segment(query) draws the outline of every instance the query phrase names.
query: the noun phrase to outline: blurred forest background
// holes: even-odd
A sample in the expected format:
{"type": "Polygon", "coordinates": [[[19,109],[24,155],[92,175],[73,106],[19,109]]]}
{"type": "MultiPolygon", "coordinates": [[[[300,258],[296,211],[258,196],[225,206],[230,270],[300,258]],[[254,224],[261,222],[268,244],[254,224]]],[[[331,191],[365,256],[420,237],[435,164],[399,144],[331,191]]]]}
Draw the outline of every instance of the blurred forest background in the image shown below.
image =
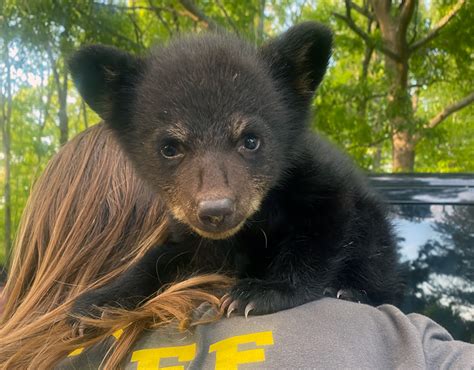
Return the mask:
{"type": "Polygon", "coordinates": [[[0,0],[0,124],[2,141],[0,183],[2,191],[0,202],[0,265],[4,262],[10,250],[17,225],[31,186],[51,156],[70,138],[100,120],[82,101],[73,87],[66,66],[67,57],[81,45],[93,43],[109,44],[137,53],[143,53],[151,46],[183,33],[222,29],[235,32],[258,45],[296,23],[306,20],[316,20],[330,25],[335,32],[335,47],[328,74],[315,98],[313,127],[348,152],[362,168],[372,172],[474,172],[474,2],[465,0],[124,0],[0,0]]]}

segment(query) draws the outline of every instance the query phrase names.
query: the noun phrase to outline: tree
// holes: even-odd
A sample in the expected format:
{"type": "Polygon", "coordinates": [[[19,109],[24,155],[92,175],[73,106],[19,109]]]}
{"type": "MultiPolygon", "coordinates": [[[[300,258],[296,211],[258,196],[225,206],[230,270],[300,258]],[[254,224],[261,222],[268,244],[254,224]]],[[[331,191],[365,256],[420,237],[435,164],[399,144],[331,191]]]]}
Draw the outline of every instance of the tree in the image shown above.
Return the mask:
{"type": "Polygon", "coordinates": [[[3,72],[4,79],[0,80],[0,128],[2,135],[2,145],[4,161],[4,197],[3,201],[4,205],[4,242],[5,254],[8,259],[10,254],[12,242],[12,220],[11,211],[12,207],[11,196],[11,131],[10,127],[11,123],[12,107],[12,87],[11,62],[9,52],[11,34],[8,28],[9,18],[6,11],[3,16],[0,16],[2,23],[1,31],[4,35],[1,46],[1,51],[3,59],[3,72]]]}
{"type": "Polygon", "coordinates": [[[62,71],[62,80],[51,49],[48,45],[47,47],[47,53],[53,74],[56,87],[57,95],[59,103],[59,109],[58,114],[60,135],[59,142],[62,145],[68,141],[69,131],[67,109],[68,78],[68,72],[66,66],[63,66],[62,71]]]}
{"type": "Polygon", "coordinates": [[[380,0],[364,1],[364,5],[359,5],[350,0],[345,0],[345,15],[335,12],[334,16],[341,20],[360,38],[364,41],[368,50],[364,65],[368,63],[372,50],[375,50],[383,55],[385,64],[385,75],[388,81],[389,91],[387,98],[386,115],[390,125],[390,131],[392,143],[392,170],[410,172],[414,170],[416,144],[423,138],[427,131],[436,127],[452,114],[474,102],[474,90],[470,92],[459,100],[448,105],[432,118],[425,122],[419,128],[415,119],[413,103],[415,96],[411,93],[410,82],[413,78],[410,74],[410,62],[416,53],[426,50],[463,8],[467,8],[465,0],[458,0],[435,25],[421,37],[416,37],[418,22],[414,17],[419,4],[418,0],[403,0],[398,2],[394,0],[380,0]],[[369,24],[367,30],[362,29],[353,18],[354,13],[368,20],[369,24]],[[377,26],[377,35],[372,33],[371,22],[375,22],[377,26]]]}

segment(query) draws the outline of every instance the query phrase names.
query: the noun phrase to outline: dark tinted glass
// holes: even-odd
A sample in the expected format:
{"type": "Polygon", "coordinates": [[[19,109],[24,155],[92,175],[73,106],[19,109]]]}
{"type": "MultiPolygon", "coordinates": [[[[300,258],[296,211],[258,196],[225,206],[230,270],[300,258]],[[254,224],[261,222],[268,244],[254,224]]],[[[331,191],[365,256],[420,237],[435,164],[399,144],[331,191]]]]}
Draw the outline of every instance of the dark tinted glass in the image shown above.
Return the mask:
{"type": "Polygon", "coordinates": [[[474,175],[463,175],[446,177],[390,176],[378,176],[372,179],[375,185],[386,198],[390,206],[399,241],[401,258],[407,271],[408,290],[402,308],[406,312],[417,312],[428,316],[445,327],[457,339],[474,343],[474,175]]]}

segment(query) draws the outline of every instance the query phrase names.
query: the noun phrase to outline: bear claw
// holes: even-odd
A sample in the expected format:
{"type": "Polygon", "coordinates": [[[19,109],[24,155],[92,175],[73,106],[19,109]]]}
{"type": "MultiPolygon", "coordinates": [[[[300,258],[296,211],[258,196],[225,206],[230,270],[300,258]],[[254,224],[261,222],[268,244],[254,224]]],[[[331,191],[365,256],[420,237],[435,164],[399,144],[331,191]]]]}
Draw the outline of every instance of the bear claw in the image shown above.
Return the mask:
{"type": "Polygon", "coordinates": [[[231,302],[227,309],[227,317],[229,318],[232,313],[232,312],[237,310],[239,306],[239,301],[237,300],[235,300],[231,302]]]}
{"type": "Polygon", "coordinates": [[[254,310],[255,306],[256,305],[252,302],[248,303],[245,309],[244,314],[245,318],[247,319],[250,312],[250,311],[254,310]]]}

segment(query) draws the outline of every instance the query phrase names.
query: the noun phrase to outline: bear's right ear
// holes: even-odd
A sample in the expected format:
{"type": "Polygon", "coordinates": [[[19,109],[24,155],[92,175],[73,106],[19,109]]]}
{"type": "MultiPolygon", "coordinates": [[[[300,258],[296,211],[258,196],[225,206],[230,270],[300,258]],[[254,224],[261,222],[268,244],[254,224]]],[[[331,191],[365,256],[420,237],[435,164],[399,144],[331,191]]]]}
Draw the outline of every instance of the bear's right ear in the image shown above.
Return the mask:
{"type": "Polygon", "coordinates": [[[119,110],[123,112],[130,100],[133,89],[136,85],[139,79],[143,67],[141,59],[130,54],[109,46],[95,45],[91,45],[82,48],[73,55],[69,60],[68,64],[74,82],[79,92],[85,101],[102,119],[107,120],[113,125],[120,125],[116,118],[121,116],[119,110]]]}

